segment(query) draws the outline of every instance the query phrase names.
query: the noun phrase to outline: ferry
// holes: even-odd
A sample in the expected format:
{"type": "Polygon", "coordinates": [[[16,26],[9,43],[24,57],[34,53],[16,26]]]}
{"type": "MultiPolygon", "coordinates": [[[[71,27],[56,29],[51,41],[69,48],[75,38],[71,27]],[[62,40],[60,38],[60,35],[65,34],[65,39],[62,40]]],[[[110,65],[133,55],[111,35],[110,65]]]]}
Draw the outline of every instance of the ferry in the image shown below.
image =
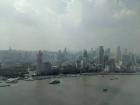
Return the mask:
{"type": "Polygon", "coordinates": [[[33,81],[35,80],[31,77],[28,78],[23,80],[28,81],[33,81]]]}
{"type": "Polygon", "coordinates": [[[10,84],[2,83],[1,82],[0,87],[6,87],[10,86],[10,84]]]}
{"type": "Polygon", "coordinates": [[[11,78],[7,79],[6,83],[17,83],[18,82],[18,78],[11,78]]]}

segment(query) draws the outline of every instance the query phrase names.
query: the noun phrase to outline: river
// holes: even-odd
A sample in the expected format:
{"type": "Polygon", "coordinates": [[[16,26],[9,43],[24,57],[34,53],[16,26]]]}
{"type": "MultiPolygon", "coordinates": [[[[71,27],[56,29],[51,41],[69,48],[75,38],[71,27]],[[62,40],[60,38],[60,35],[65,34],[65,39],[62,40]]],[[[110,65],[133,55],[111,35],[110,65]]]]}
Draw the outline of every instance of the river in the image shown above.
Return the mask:
{"type": "Polygon", "coordinates": [[[32,81],[20,81],[16,84],[13,84],[9,87],[0,87],[0,105],[140,105],[140,75],[105,75],[104,77],[100,75],[95,75],[97,76],[88,76],[70,77],[66,77],[58,78],[61,82],[60,84],[54,85],[49,84],[49,81],[53,79],[40,80],[32,81]],[[113,78],[116,77],[119,79],[111,80],[111,78],[113,78]],[[108,89],[108,91],[104,92],[103,89],[108,89]]]}

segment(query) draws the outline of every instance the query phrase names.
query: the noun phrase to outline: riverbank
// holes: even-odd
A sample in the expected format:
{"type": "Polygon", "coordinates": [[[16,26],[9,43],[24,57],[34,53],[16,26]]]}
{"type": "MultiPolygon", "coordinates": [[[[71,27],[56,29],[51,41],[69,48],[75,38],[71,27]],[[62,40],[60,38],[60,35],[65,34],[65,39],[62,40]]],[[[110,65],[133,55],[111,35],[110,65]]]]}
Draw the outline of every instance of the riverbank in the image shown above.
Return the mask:
{"type": "MultiPolygon", "coordinates": [[[[73,74],[65,74],[55,75],[43,76],[39,76],[31,77],[33,82],[33,80],[41,80],[54,78],[58,78],[69,77],[73,77],[86,76],[90,76],[103,75],[140,75],[140,71],[139,73],[106,73],[102,72],[100,73],[87,73],[73,74]]],[[[19,78],[19,80],[20,80],[31,81],[23,78],[19,78]]],[[[30,78],[30,77],[29,76],[29,78],[30,78]]],[[[8,78],[7,77],[7,79],[8,79],[8,78]]],[[[5,81],[5,80],[4,79],[4,81],[5,81]]]]}
{"type": "Polygon", "coordinates": [[[58,75],[46,76],[40,76],[32,77],[36,80],[48,79],[53,78],[57,78],[70,77],[75,77],[84,76],[88,76],[101,75],[140,75],[140,73],[81,73],[79,74],[62,74],[58,75]]]}

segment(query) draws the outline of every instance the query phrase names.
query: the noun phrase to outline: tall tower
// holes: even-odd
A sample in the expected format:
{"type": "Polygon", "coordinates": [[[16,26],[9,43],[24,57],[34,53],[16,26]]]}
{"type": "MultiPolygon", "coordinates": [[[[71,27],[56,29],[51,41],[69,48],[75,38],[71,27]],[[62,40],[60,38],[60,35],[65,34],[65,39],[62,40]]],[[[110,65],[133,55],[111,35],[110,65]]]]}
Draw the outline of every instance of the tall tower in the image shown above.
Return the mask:
{"type": "Polygon", "coordinates": [[[88,51],[86,50],[84,50],[83,55],[83,59],[84,67],[87,67],[88,65],[88,59],[89,61],[88,57],[89,59],[88,55],[88,51]]]}
{"type": "Polygon", "coordinates": [[[122,57],[121,52],[120,46],[117,47],[116,58],[116,62],[119,63],[120,62],[122,57]]]}
{"type": "Polygon", "coordinates": [[[67,48],[65,48],[63,52],[63,59],[64,61],[68,60],[68,55],[67,48]]]}
{"type": "Polygon", "coordinates": [[[103,66],[104,66],[104,47],[102,46],[100,46],[99,49],[98,62],[100,64],[103,66]]]}
{"type": "Polygon", "coordinates": [[[87,50],[84,50],[83,55],[84,58],[88,59],[88,54],[87,50]]]}
{"type": "Polygon", "coordinates": [[[109,59],[111,56],[111,52],[110,48],[107,48],[105,51],[105,55],[108,56],[109,59]]]}
{"type": "Polygon", "coordinates": [[[38,73],[40,73],[42,69],[43,59],[43,52],[40,50],[37,55],[37,69],[38,73]]]}
{"type": "Polygon", "coordinates": [[[67,55],[67,48],[65,48],[63,53],[65,54],[63,55],[67,55]]]}

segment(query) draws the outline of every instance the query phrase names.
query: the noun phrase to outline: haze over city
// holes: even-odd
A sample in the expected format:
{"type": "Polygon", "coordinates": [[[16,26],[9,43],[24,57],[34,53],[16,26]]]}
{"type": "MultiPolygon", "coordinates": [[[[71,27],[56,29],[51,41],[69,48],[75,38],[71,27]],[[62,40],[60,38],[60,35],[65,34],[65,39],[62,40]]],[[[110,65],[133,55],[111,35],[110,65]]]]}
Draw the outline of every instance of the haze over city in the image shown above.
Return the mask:
{"type": "Polygon", "coordinates": [[[94,48],[98,46],[103,45],[107,47],[114,48],[119,45],[123,48],[127,48],[136,51],[140,51],[139,45],[140,34],[140,20],[139,22],[140,15],[139,11],[140,11],[140,0],[1,0],[0,3],[0,49],[8,49],[9,46],[11,46],[15,49],[30,50],[37,50],[41,49],[54,50],[62,49],[67,46],[72,51],[79,50],[94,48]]]}
{"type": "Polygon", "coordinates": [[[140,0],[0,0],[0,105],[140,105],[140,46],[140,0]]]}

